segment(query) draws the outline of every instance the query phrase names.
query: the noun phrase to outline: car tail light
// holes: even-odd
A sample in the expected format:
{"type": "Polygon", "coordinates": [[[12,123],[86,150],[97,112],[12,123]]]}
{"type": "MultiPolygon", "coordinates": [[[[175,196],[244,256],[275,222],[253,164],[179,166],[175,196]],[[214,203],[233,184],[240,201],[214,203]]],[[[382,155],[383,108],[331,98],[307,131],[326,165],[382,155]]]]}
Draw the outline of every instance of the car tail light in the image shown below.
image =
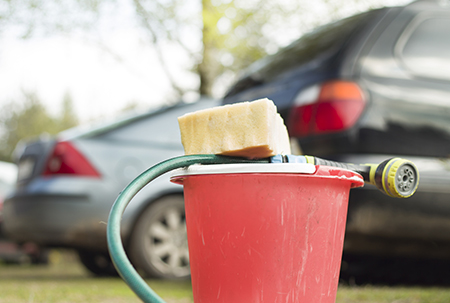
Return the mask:
{"type": "Polygon", "coordinates": [[[52,153],[47,162],[45,168],[43,175],[47,176],[52,175],[59,175],[63,174],[70,175],[89,176],[94,177],[100,177],[100,175],[97,171],[81,153],[70,143],[66,141],[62,141],[56,143],[52,153]]]}
{"type": "Polygon", "coordinates": [[[288,127],[291,137],[299,137],[336,132],[345,130],[351,127],[356,123],[363,111],[366,102],[365,101],[362,91],[356,83],[347,81],[334,80],[312,86],[304,90],[298,94],[294,102],[294,107],[290,115],[288,122],[288,127]]]}

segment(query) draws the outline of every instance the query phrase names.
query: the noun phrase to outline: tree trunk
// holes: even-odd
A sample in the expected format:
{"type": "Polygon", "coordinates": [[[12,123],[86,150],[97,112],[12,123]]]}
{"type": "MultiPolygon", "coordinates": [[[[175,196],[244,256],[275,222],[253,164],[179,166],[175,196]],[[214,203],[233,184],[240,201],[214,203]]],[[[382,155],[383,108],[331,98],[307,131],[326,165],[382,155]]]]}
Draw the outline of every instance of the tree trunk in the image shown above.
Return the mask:
{"type": "Polygon", "coordinates": [[[202,19],[203,23],[202,34],[202,42],[203,46],[202,55],[202,61],[198,64],[197,69],[200,81],[199,88],[199,94],[207,96],[212,96],[212,89],[215,76],[214,69],[215,71],[214,64],[215,65],[213,53],[215,48],[214,43],[214,38],[215,24],[211,24],[209,21],[211,16],[214,12],[214,8],[212,5],[210,0],[202,0],[202,19]]]}

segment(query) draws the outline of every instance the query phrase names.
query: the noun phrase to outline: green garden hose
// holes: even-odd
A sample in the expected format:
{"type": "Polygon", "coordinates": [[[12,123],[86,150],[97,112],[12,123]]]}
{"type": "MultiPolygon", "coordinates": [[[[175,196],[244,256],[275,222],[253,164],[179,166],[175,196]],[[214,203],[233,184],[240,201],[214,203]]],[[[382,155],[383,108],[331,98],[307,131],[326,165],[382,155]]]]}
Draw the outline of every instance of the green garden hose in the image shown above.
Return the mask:
{"type": "Polygon", "coordinates": [[[252,159],[213,155],[189,155],[172,158],[155,165],[145,171],[135,179],[120,193],[111,210],[108,221],[107,230],[107,236],[108,248],[113,262],[120,276],[142,301],[146,303],[165,303],[147,284],[134,268],[126,255],[122,242],[120,231],[121,219],[126,207],[135,195],[150,182],[162,174],[178,168],[185,167],[195,164],[220,164],[243,163],[309,163],[319,165],[325,165],[349,169],[361,174],[366,182],[374,184],[383,192],[390,196],[403,198],[411,196],[418,187],[418,171],[412,162],[397,158],[387,160],[379,164],[358,165],[335,162],[309,156],[278,155],[270,158],[260,159],[252,159]]]}
{"type": "Polygon", "coordinates": [[[146,303],[165,303],[146,283],[133,267],[126,254],[123,246],[120,231],[120,226],[121,218],[126,207],[133,197],[150,182],[159,176],[172,170],[194,164],[216,164],[239,163],[269,163],[270,159],[255,160],[251,160],[244,158],[240,158],[212,155],[187,155],[166,160],[148,169],[131,182],[119,195],[112,208],[109,216],[107,228],[107,239],[109,251],[113,262],[120,276],[142,301],[146,303]]]}

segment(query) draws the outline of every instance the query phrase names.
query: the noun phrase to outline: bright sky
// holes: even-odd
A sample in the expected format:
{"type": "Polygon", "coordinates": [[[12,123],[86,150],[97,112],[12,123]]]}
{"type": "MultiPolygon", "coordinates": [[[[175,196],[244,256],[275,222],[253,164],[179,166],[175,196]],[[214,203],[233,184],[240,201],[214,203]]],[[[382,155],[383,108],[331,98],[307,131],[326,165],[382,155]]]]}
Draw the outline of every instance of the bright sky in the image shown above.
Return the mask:
{"type": "MultiPolygon", "coordinates": [[[[60,37],[34,38],[30,40],[22,40],[6,36],[1,40],[0,65],[0,106],[10,100],[21,100],[22,90],[35,91],[53,114],[59,111],[61,101],[66,93],[70,93],[74,101],[75,108],[81,119],[86,120],[101,116],[107,116],[116,112],[133,100],[144,106],[158,105],[167,99],[170,86],[161,69],[153,49],[146,47],[139,43],[136,31],[116,33],[114,38],[121,41],[122,45],[114,49],[122,58],[123,62],[96,46],[78,38],[60,37]]],[[[174,59],[171,63],[175,69],[184,63],[176,61],[181,57],[174,55],[174,59]]],[[[167,47],[166,55],[177,52],[167,47]]],[[[187,75],[189,82],[196,81],[187,75]]]]}
{"type": "MultiPolygon", "coordinates": [[[[12,100],[20,100],[23,89],[36,92],[40,98],[52,113],[56,114],[60,109],[61,100],[68,91],[74,100],[75,109],[82,121],[88,121],[99,117],[112,115],[132,101],[137,102],[144,107],[151,106],[157,106],[169,98],[169,84],[161,69],[153,49],[143,44],[137,31],[131,26],[116,27],[116,31],[102,35],[106,44],[123,59],[123,63],[97,46],[79,37],[64,37],[60,36],[46,37],[38,37],[27,40],[19,39],[14,33],[5,31],[0,39],[0,106],[12,100]]],[[[182,70],[186,65],[186,61],[175,49],[167,47],[164,52],[170,59],[169,64],[176,77],[188,86],[195,88],[198,80],[182,70]]],[[[392,5],[411,2],[407,0],[379,0],[380,3],[392,5]]]]}

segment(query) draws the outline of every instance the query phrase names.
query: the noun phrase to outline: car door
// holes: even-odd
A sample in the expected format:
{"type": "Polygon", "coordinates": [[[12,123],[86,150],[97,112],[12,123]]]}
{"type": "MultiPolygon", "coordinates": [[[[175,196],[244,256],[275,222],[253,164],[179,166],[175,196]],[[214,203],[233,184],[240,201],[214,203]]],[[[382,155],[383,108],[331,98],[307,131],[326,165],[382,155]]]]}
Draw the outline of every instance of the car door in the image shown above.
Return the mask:
{"type": "Polygon", "coordinates": [[[362,130],[361,136],[364,147],[367,151],[388,152],[409,155],[441,157],[447,157],[450,153],[450,36],[448,29],[450,25],[450,11],[448,7],[430,9],[417,5],[412,5],[405,8],[380,36],[368,54],[362,61],[361,70],[361,83],[367,89],[371,102],[366,121],[366,128],[362,130]]]}
{"type": "MultiPolygon", "coordinates": [[[[424,255],[428,257],[448,255],[448,249],[444,249],[450,238],[450,225],[448,221],[450,214],[450,159],[450,33],[450,12],[448,6],[439,7],[434,4],[420,2],[406,7],[385,29],[361,61],[360,82],[368,94],[370,104],[360,132],[361,150],[367,153],[398,155],[413,160],[419,168],[420,178],[418,191],[413,197],[400,201],[395,201],[384,199],[376,194],[362,201],[362,192],[356,192],[351,196],[349,219],[347,227],[348,232],[408,241],[408,254],[424,255]]],[[[394,240],[387,249],[398,254],[400,241],[394,240]]],[[[381,245],[373,245],[373,249],[379,249],[381,245]]]]}

